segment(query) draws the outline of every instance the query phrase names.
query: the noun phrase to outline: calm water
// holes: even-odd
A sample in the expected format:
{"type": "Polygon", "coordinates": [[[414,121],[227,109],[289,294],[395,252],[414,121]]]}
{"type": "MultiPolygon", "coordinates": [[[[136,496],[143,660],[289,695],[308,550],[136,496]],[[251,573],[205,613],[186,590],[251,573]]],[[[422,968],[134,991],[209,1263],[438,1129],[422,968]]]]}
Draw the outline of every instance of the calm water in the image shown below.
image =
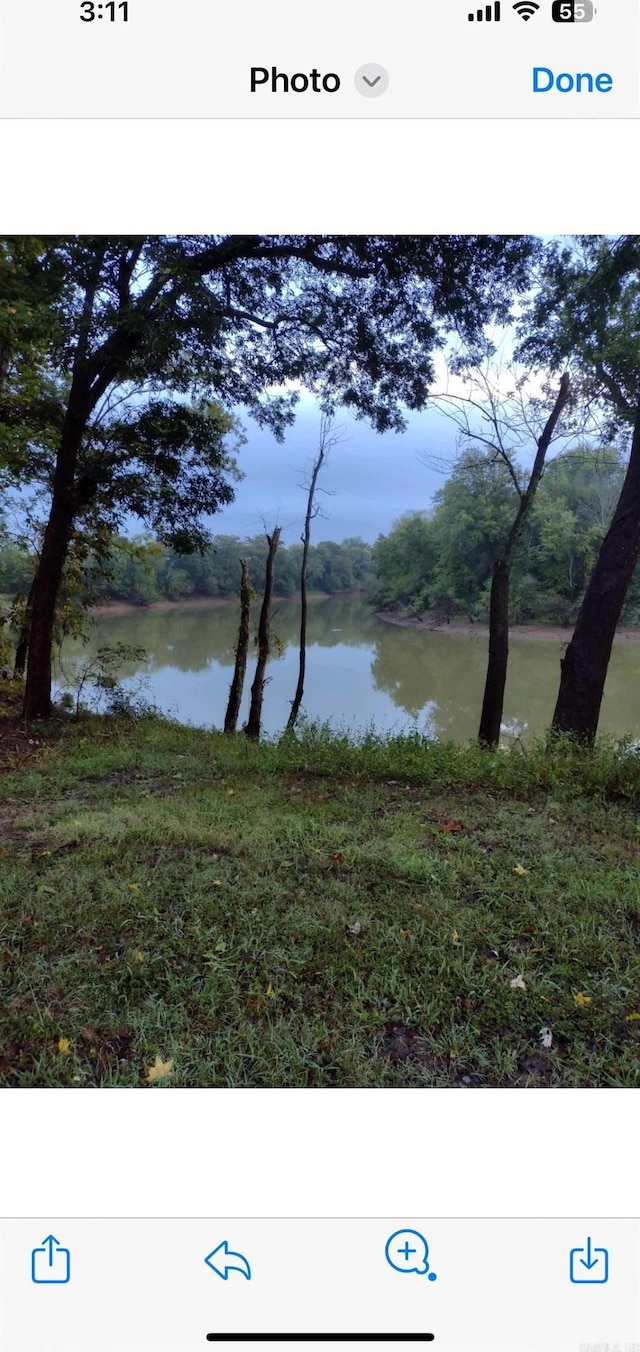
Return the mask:
{"type": "MultiPolygon", "coordinates": [[[[357,729],[369,724],[384,732],[418,729],[440,739],[468,739],[477,732],[486,665],[486,639],[406,630],[378,621],[361,601],[333,599],[310,602],[305,712],[309,717],[357,729]]],[[[136,688],[144,678],[143,694],[161,709],[183,722],[203,726],[222,726],[232,671],[238,612],[234,603],[222,606],[183,607],[98,616],[88,645],[66,644],[57,686],[74,685],[87,658],[101,645],[125,643],[146,648],[147,662],[126,665],[120,673],[127,688],[136,688]]],[[[562,643],[512,638],[504,720],[505,739],[542,732],[549,723],[557,693],[562,643]]],[[[614,647],[600,726],[603,732],[640,735],[640,641],[619,640],[614,647]]],[[[297,678],[298,608],[294,602],[278,602],[272,628],[282,646],[282,655],[270,661],[264,704],[264,730],[275,734],[285,725],[297,678]]],[[[256,656],[251,652],[240,726],[246,717],[256,656]]]]}

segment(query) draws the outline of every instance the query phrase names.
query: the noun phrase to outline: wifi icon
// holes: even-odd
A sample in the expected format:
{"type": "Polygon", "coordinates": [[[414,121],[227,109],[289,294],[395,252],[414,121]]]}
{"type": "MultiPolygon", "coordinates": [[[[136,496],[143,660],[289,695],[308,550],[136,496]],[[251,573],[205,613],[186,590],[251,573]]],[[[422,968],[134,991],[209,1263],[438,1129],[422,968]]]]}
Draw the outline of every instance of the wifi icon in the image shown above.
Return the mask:
{"type": "Polygon", "coordinates": [[[528,21],[532,18],[541,6],[532,0],[519,0],[513,6],[513,8],[523,20],[528,21]]]}

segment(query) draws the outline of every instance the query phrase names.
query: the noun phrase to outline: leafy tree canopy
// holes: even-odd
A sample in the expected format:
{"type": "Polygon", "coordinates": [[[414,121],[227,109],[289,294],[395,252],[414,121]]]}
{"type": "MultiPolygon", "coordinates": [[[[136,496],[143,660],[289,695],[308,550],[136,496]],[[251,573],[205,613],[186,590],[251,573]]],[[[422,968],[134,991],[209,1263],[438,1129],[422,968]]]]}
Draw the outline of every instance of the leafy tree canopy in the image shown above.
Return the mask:
{"type": "Polygon", "coordinates": [[[550,245],[545,252],[539,285],[521,319],[519,355],[551,371],[570,370],[576,387],[589,400],[600,402],[609,410],[609,430],[633,421],[640,397],[640,236],[623,236],[613,239],[595,235],[550,245]]]}

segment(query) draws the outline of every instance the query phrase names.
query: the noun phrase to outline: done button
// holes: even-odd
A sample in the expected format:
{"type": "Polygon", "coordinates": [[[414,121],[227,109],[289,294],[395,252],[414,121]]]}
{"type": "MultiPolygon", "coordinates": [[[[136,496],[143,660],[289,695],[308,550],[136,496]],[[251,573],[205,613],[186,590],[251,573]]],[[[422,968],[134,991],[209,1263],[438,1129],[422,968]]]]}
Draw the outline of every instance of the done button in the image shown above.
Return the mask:
{"type": "Polygon", "coordinates": [[[561,93],[610,93],[613,86],[613,77],[605,72],[595,75],[589,72],[583,72],[575,74],[563,72],[556,75],[549,67],[533,67],[533,93],[545,93],[555,90],[561,93]]]}

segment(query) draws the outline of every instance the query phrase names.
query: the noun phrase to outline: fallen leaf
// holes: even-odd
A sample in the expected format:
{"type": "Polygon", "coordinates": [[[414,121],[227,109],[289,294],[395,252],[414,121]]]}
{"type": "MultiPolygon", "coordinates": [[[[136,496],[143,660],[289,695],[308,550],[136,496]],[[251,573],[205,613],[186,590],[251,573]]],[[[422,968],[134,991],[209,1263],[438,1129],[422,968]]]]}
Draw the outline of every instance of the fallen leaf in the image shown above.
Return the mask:
{"type": "Polygon", "coordinates": [[[408,929],[400,928],[399,933],[401,938],[406,939],[410,936],[410,932],[408,929]]]}
{"type": "Polygon", "coordinates": [[[266,996],[269,998],[275,998],[275,992],[271,980],[268,984],[266,991],[266,996]]]}
{"type": "Polygon", "coordinates": [[[553,1038],[551,1026],[543,1026],[540,1030],[540,1040],[543,1048],[550,1049],[553,1045],[553,1038]]]}
{"type": "Polygon", "coordinates": [[[220,887],[223,885],[222,880],[218,879],[214,879],[212,882],[212,886],[216,887],[220,887]]]}
{"type": "Polygon", "coordinates": [[[513,870],[518,876],[523,876],[529,873],[529,870],[525,868],[520,864],[517,864],[513,870]]]}
{"type": "Polygon", "coordinates": [[[627,1016],[626,1017],[626,1021],[631,1022],[640,1021],[640,1012],[634,1012],[627,1016]]]}
{"type": "Polygon", "coordinates": [[[225,792],[227,792],[227,796],[234,796],[235,794],[235,790],[233,789],[229,789],[225,792]]]}
{"type": "Polygon", "coordinates": [[[456,929],[454,929],[451,936],[452,940],[455,944],[459,942],[459,935],[456,929]]]}
{"type": "Polygon", "coordinates": [[[514,989],[526,990],[527,988],[522,974],[518,974],[515,978],[511,979],[509,983],[511,988],[514,989]]]}
{"type": "Polygon", "coordinates": [[[463,831],[463,824],[461,821],[454,819],[449,819],[442,825],[441,829],[446,832],[451,833],[463,831]]]}
{"type": "Polygon", "coordinates": [[[139,885],[136,883],[128,883],[127,886],[128,890],[135,891],[139,890],[139,885]]]}
{"type": "Polygon", "coordinates": [[[344,855],[338,851],[334,853],[330,853],[329,857],[332,861],[340,863],[344,861],[344,855]]]}
{"type": "Polygon", "coordinates": [[[60,1037],[58,1043],[58,1050],[61,1055],[66,1055],[69,1053],[71,1044],[69,1039],[65,1037],[60,1037]]]}
{"type": "Polygon", "coordinates": [[[579,1007],[583,1007],[592,1003],[592,997],[579,992],[573,995],[574,1004],[579,1007]]]}
{"type": "Polygon", "coordinates": [[[156,1055],[154,1065],[147,1067],[147,1071],[146,1080],[148,1084],[153,1084],[162,1079],[168,1078],[172,1075],[174,1062],[172,1058],[164,1062],[159,1055],[156,1055]]]}
{"type": "Polygon", "coordinates": [[[139,949],[134,949],[131,954],[132,961],[139,963],[143,963],[145,960],[145,954],[139,949]]]}

